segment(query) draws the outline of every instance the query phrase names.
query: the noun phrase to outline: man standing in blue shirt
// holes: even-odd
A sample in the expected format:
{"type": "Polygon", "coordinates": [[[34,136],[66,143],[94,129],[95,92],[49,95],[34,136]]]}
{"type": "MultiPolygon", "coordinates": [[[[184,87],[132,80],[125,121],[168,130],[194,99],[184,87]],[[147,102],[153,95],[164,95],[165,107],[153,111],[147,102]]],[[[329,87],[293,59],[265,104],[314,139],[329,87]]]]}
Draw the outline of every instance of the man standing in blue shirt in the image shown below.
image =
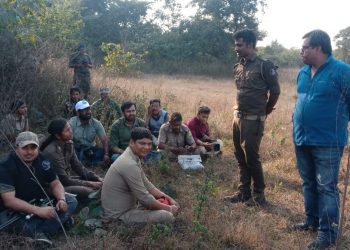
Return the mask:
{"type": "Polygon", "coordinates": [[[320,30],[314,30],[304,35],[301,53],[305,66],[300,70],[297,80],[297,100],[293,117],[293,136],[295,147],[298,169],[303,182],[304,202],[306,218],[303,222],[292,226],[294,230],[318,230],[316,239],[307,245],[309,249],[325,249],[334,244],[337,240],[339,217],[339,192],[337,186],[340,163],[344,147],[347,143],[347,126],[349,119],[350,95],[350,66],[335,59],[332,55],[331,41],[328,34],[320,30]]]}

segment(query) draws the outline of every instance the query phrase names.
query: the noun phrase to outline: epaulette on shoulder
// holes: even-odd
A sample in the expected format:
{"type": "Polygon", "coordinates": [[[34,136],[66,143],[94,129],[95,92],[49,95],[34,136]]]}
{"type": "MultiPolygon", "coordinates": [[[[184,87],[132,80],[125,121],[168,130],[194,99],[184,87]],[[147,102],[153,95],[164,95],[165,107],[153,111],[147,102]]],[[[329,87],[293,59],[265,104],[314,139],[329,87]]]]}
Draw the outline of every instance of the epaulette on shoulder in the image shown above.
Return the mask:
{"type": "Polygon", "coordinates": [[[272,61],[268,58],[257,57],[261,60],[260,67],[261,76],[263,80],[266,80],[264,74],[263,75],[264,69],[264,64],[267,63],[271,64],[274,68],[275,72],[279,67],[272,62],[272,61]]]}

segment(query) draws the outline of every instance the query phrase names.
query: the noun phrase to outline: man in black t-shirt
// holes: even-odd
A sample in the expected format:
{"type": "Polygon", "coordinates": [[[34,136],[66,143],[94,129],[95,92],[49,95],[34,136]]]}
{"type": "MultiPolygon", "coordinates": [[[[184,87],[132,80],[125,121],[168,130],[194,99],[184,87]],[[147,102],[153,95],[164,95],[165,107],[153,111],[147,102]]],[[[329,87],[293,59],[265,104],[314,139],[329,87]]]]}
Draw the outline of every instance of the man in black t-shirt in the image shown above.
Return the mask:
{"type": "MultiPolygon", "coordinates": [[[[33,216],[27,220],[24,216],[16,222],[12,224],[7,228],[12,230],[34,238],[37,242],[42,242],[46,244],[53,244],[47,238],[47,234],[54,234],[60,227],[59,220],[62,224],[71,219],[71,215],[77,206],[77,202],[74,196],[65,194],[64,189],[57,177],[49,161],[43,158],[38,149],[39,143],[37,135],[27,131],[19,134],[16,139],[16,151],[10,154],[5,161],[0,164],[0,213],[7,209],[33,216]],[[54,206],[49,205],[44,207],[40,207],[40,199],[44,199],[47,197],[43,190],[49,188],[54,198],[54,206]],[[37,206],[31,204],[34,199],[37,206]]],[[[6,217],[4,221],[0,221],[1,225],[6,222],[6,217]]]]}

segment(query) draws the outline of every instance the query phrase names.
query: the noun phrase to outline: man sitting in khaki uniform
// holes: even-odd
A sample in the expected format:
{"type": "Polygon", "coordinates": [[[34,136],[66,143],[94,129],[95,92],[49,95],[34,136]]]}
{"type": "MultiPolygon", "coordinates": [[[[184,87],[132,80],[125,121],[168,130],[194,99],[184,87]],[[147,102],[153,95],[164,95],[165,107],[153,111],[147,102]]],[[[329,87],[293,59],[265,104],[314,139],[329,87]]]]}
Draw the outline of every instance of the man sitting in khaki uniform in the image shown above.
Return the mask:
{"type": "Polygon", "coordinates": [[[104,212],[103,218],[107,221],[118,219],[127,224],[138,223],[171,223],[175,220],[174,215],[178,212],[180,207],[175,200],[158,189],[148,180],[142,168],[142,163],[141,159],[149,153],[152,147],[152,136],[150,132],[147,128],[139,127],[134,127],[131,132],[131,137],[129,146],[115,162],[111,166],[106,173],[103,186],[101,199],[104,212]],[[162,203],[157,199],[162,199],[162,203]]]}
{"type": "Polygon", "coordinates": [[[186,125],[182,123],[182,114],[176,112],[171,115],[170,120],[168,123],[162,125],[159,132],[158,143],[158,147],[162,154],[166,156],[170,159],[176,159],[178,155],[188,154],[192,153],[199,154],[196,150],[196,144],[192,136],[190,129],[186,125]]]}

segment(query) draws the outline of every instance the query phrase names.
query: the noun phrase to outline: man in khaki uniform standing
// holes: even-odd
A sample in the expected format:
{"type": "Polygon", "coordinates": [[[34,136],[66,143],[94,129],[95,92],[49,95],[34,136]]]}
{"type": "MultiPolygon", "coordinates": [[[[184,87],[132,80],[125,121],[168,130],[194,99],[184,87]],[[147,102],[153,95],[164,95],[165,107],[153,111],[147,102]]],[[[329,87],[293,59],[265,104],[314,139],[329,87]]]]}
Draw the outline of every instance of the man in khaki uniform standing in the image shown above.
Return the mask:
{"type": "Polygon", "coordinates": [[[233,135],[234,153],[239,165],[240,173],[240,179],[239,190],[236,194],[223,198],[233,203],[242,202],[249,206],[258,205],[264,205],[266,202],[264,194],[265,185],[263,171],[259,154],[259,149],[263,133],[266,117],[272,112],[280,94],[280,90],[276,68],[270,61],[264,60],[257,56],[256,51],[256,34],[251,30],[242,30],[234,34],[235,44],[235,51],[239,57],[239,61],[234,67],[234,79],[237,89],[236,104],[234,108],[233,135]],[[253,196],[251,190],[251,183],[253,179],[253,196]]]}

